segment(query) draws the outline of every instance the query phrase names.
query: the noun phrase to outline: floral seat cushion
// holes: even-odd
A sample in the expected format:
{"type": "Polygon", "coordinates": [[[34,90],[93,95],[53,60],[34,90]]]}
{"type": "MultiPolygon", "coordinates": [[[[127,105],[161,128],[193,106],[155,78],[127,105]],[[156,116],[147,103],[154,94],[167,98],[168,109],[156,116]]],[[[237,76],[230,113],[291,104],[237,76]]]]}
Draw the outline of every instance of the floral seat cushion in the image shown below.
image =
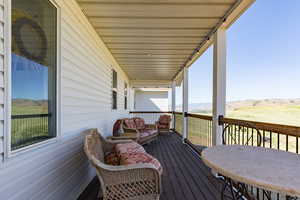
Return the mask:
{"type": "Polygon", "coordinates": [[[167,115],[161,115],[157,123],[156,124],[158,129],[169,129],[171,120],[171,116],[167,115]]]}
{"type": "Polygon", "coordinates": [[[105,164],[117,166],[118,165],[120,165],[120,158],[116,152],[112,152],[108,153],[105,157],[105,164]]]}
{"type": "Polygon", "coordinates": [[[115,148],[115,152],[120,156],[121,154],[128,153],[126,154],[141,152],[141,153],[145,153],[145,151],[143,147],[137,143],[135,142],[131,142],[127,143],[122,143],[116,144],[115,148]]]}
{"type": "Polygon", "coordinates": [[[113,136],[119,136],[123,133],[122,126],[122,120],[120,119],[116,121],[113,126],[113,136]]]}
{"type": "Polygon", "coordinates": [[[160,163],[157,159],[150,155],[146,153],[137,152],[137,153],[126,154],[122,154],[120,158],[120,164],[123,165],[129,165],[141,163],[149,163],[153,165],[159,172],[161,175],[163,171],[163,169],[160,163]]]}
{"type": "Polygon", "coordinates": [[[134,118],[134,121],[136,125],[136,127],[138,130],[142,130],[146,128],[145,126],[145,122],[144,119],[140,118],[134,118]]]}
{"type": "Polygon", "coordinates": [[[131,119],[126,119],[124,120],[124,124],[125,124],[127,128],[132,129],[136,129],[137,128],[135,122],[133,118],[129,118],[131,119]]]}

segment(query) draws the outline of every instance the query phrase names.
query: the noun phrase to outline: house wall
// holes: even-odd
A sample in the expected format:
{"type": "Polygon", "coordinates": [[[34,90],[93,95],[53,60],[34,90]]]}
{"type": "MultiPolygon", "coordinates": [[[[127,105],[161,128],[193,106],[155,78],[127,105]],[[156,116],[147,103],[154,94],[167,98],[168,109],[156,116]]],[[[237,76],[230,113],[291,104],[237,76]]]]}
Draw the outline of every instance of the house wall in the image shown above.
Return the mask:
{"type": "MultiPolygon", "coordinates": [[[[3,33],[3,0],[0,0],[0,121],[0,153],[4,159],[0,160],[0,199],[11,200],[29,199],[34,200],[60,200],[76,199],[94,176],[95,172],[90,166],[82,150],[83,138],[80,133],[87,128],[98,128],[101,133],[106,136],[110,135],[114,120],[128,115],[128,111],[124,110],[124,81],[130,82],[126,75],[120,68],[110,53],[89,23],[76,2],[72,0],[54,0],[59,8],[61,17],[60,24],[61,41],[60,48],[60,62],[59,89],[61,94],[60,128],[57,139],[20,152],[11,154],[3,153],[7,144],[9,132],[4,132],[9,126],[9,120],[5,121],[4,108],[9,109],[9,101],[4,101],[5,95],[9,95],[9,84],[4,84],[5,76],[9,81],[9,65],[4,65],[4,55],[10,55],[10,48],[5,48],[7,54],[2,51],[6,38],[2,37],[4,33],[9,33],[7,28],[3,33]],[[118,110],[111,110],[111,70],[113,66],[118,73],[118,110]]],[[[9,11],[11,0],[4,0],[6,12],[9,11]]],[[[5,23],[11,24],[7,13],[5,23]]],[[[130,97],[130,101],[134,98],[130,97]]]]}
{"type": "Polygon", "coordinates": [[[3,159],[4,147],[4,118],[5,120],[4,113],[4,97],[5,99],[4,90],[4,66],[4,2],[2,1],[0,1],[0,161],[4,160],[3,159]]]}
{"type": "Polygon", "coordinates": [[[168,111],[169,109],[168,91],[136,91],[135,94],[135,110],[138,111],[168,111]]]}

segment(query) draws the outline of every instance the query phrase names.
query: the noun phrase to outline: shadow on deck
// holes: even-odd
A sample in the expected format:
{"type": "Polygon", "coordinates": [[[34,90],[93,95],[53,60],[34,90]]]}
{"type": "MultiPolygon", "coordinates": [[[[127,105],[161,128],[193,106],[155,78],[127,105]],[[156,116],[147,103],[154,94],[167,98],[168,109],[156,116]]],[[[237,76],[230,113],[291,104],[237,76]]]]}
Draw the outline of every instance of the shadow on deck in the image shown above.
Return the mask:
{"type": "MultiPolygon", "coordinates": [[[[181,138],[175,134],[170,133],[159,136],[159,139],[145,146],[146,151],[158,159],[161,163],[164,170],[162,180],[162,187],[163,191],[160,200],[181,200],[186,199],[191,200],[220,199],[220,193],[222,186],[222,182],[214,177],[212,175],[209,168],[205,166],[200,157],[187,145],[183,144],[181,138]]],[[[78,200],[97,200],[97,192],[99,184],[98,180],[95,178],[81,195],[78,200]]]]}

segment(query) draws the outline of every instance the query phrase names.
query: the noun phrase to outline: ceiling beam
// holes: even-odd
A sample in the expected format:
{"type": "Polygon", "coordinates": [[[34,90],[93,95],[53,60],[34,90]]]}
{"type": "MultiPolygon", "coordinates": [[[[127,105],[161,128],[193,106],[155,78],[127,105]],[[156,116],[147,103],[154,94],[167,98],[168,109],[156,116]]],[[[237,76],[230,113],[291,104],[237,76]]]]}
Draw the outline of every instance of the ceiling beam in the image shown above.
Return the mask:
{"type": "Polygon", "coordinates": [[[139,1],[141,2],[120,1],[115,2],[109,1],[104,1],[98,2],[100,1],[95,1],[89,0],[91,1],[85,1],[77,0],[80,5],[91,5],[96,4],[101,5],[99,4],[106,5],[118,5],[116,6],[122,5],[126,5],[130,6],[135,5],[176,5],[195,6],[200,6],[198,5],[205,6],[229,6],[233,3],[231,2],[145,2],[139,1]]]}
{"type": "Polygon", "coordinates": [[[167,48],[163,48],[155,49],[147,47],[145,48],[137,48],[131,47],[133,48],[128,47],[130,48],[110,48],[110,50],[136,50],[145,51],[160,50],[169,50],[167,51],[172,50],[176,51],[181,50],[193,50],[193,48],[181,48],[183,47],[173,49],[167,48]]]}
{"type": "Polygon", "coordinates": [[[139,45],[197,45],[197,43],[188,43],[190,42],[182,43],[178,43],[174,42],[176,43],[167,42],[163,43],[165,42],[106,42],[107,45],[132,45],[130,44],[139,45]]]}
{"type": "Polygon", "coordinates": [[[214,17],[210,16],[204,17],[206,16],[192,17],[184,17],[171,16],[173,17],[165,16],[110,16],[92,15],[88,15],[86,16],[90,19],[95,19],[99,18],[106,19],[104,18],[121,19],[188,19],[186,20],[193,19],[199,19],[203,20],[207,19],[209,20],[218,19],[222,19],[219,17],[214,17]]]}
{"type": "Polygon", "coordinates": [[[111,30],[115,29],[128,30],[188,30],[203,31],[207,31],[211,30],[212,27],[175,27],[177,28],[173,27],[132,27],[114,26],[95,26],[94,28],[97,30],[111,30]]]}

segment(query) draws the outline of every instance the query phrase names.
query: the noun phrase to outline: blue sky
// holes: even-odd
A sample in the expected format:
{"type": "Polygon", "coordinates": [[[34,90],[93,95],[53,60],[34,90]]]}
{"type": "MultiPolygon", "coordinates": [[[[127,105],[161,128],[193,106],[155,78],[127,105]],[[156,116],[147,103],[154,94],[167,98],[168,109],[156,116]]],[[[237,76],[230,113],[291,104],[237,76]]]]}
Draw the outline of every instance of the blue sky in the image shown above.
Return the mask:
{"type": "Polygon", "coordinates": [[[12,95],[13,99],[19,98],[22,99],[30,99],[37,100],[48,99],[48,67],[39,64],[23,57],[13,54],[12,55],[12,95]]]}
{"type": "MultiPolygon", "coordinates": [[[[300,83],[300,0],[275,0],[258,0],[227,30],[227,101],[251,99],[278,98],[300,98],[300,93],[299,89],[300,83]]],[[[190,79],[190,103],[204,103],[212,101],[212,47],[194,63],[190,69],[189,77],[190,79]]],[[[181,95],[177,93],[177,104],[181,104],[181,95]]]]}

